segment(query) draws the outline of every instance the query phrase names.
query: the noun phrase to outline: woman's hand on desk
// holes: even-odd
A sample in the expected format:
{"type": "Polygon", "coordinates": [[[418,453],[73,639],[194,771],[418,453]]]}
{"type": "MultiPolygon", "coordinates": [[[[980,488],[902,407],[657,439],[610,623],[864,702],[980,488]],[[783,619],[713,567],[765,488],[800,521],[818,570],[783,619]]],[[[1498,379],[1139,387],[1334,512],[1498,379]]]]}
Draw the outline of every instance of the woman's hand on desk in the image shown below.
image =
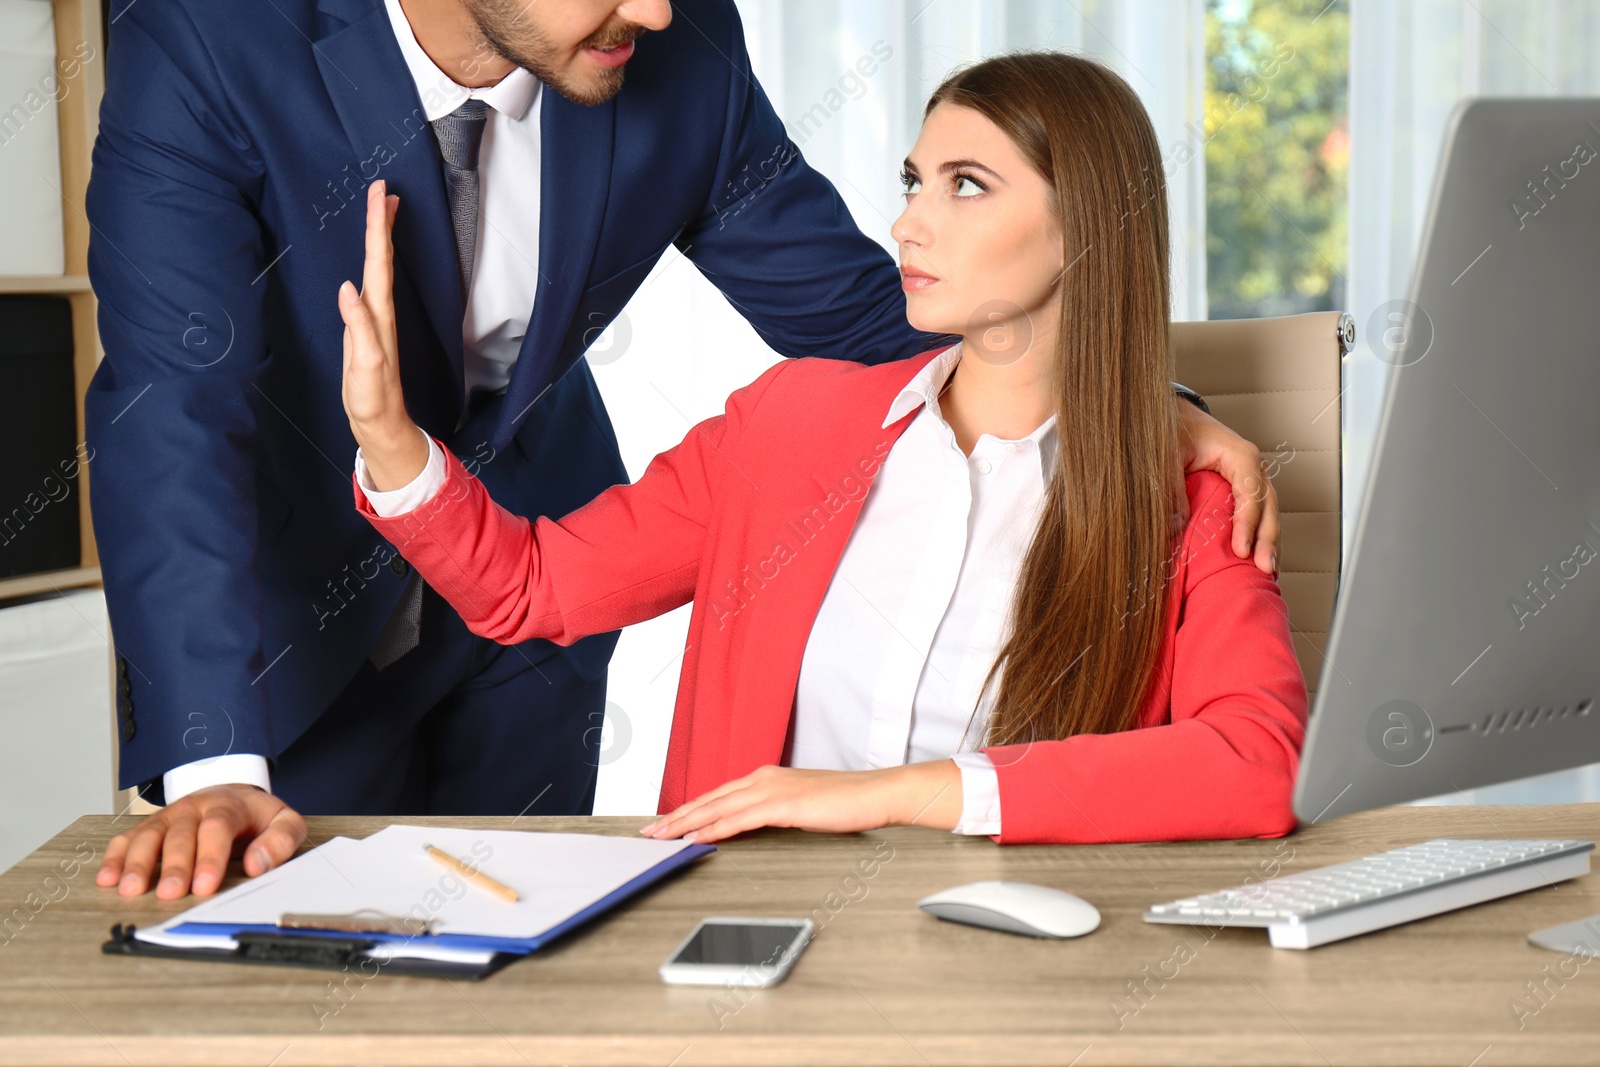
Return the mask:
{"type": "Polygon", "coordinates": [[[428,439],[410,417],[405,404],[400,370],[393,303],[393,253],[391,231],[400,198],[386,195],[386,182],[372,181],[368,189],[363,282],[360,292],[347,280],[338,291],[338,305],[345,324],[342,398],[352,432],[361,450],[369,475],[378,491],[390,491],[404,487],[421,473],[428,459],[428,439]]]}
{"type": "Polygon", "coordinates": [[[871,830],[890,825],[917,825],[952,830],[961,818],[962,798],[960,771],[952,760],[941,760],[866,771],[839,771],[766,766],[705,793],[640,829],[647,836],[663,839],[686,837],[698,842],[712,842],[764,826],[791,827],[816,832],[843,833],[871,830]]]}
{"type": "Polygon", "coordinates": [[[251,877],[258,876],[290,859],[306,838],[305,819],[278,798],[252,785],[231,784],[214,786],[189,793],[110,840],[96,882],[101,887],[117,886],[122,896],[141,895],[151,886],[158,860],[161,876],[156,892],[160,899],[177,899],[192,891],[197,897],[212,894],[220,887],[236,841],[244,841],[244,872],[251,877]]]}

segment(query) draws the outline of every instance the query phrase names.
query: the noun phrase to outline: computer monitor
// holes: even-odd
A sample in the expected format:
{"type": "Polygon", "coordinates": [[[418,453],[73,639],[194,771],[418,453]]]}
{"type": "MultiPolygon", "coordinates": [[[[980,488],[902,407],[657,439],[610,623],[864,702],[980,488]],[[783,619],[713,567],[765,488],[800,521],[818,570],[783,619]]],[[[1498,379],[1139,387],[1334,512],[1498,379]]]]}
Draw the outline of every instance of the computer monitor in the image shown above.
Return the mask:
{"type": "Polygon", "coordinates": [[[1409,299],[1379,310],[1386,334],[1365,339],[1388,368],[1381,420],[1340,587],[1293,799],[1300,823],[1600,762],[1600,394],[1600,98],[1476,98],[1457,105],[1447,129],[1409,299]]]}

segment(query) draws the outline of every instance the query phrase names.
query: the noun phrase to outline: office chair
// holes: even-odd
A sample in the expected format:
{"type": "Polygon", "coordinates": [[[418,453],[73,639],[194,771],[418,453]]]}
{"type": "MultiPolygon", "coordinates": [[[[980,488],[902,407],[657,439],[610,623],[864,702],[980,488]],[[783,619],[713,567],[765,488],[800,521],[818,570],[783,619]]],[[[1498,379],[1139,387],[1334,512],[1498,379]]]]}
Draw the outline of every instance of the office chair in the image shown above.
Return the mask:
{"type": "Polygon", "coordinates": [[[1331,311],[1254,319],[1172,322],[1176,379],[1202,393],[1216,418],[1259,447],[1267,461],[1282,513],[1279,584],[1287,609],[1294,646],[1313,704],[1335,601],[1341,554],[1341,361],[1354,345],[1354,321],[1346,312],[1331,311]]]}

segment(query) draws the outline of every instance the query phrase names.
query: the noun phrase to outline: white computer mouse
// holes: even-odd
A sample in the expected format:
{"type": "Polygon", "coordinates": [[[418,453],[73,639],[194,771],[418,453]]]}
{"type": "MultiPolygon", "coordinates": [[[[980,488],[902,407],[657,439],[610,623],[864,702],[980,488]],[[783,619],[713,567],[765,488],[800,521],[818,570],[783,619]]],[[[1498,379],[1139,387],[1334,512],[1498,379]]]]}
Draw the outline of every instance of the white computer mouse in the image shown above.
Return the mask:
{"type": "Polygon", "coordinates": [[[941,919],[1034,937],[1072,938],[1082,936],[1096,929],[1100,921],[1099,911],[1085,900],[1061,890],[1029,883],[1005,881],[983,881],[958,886],[926,897],[918,902],[919,908],[941,919]]]}

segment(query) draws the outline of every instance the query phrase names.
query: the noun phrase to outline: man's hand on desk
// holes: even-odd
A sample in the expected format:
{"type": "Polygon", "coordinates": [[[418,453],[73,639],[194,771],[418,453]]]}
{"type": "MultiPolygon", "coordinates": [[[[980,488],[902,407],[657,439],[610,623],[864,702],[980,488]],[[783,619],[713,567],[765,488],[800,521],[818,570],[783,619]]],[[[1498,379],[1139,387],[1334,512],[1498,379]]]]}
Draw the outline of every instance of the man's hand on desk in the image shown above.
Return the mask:
{"type": "Polygon", "coordinates": [[[132,896],[148,891],[159,858],[161,876],[156,895],[162,899],[176,899],[191,891],[199,897],[214,893],[221,884],[236,842],[243,840],[245,874],[255,878],[292,857],[307,835],[304,819],[281,800],[253,785],[229,784],[209,787],[186,795],[110,841],[96,883],[102,887],[117,886],[121,895],[132,896]]]}

